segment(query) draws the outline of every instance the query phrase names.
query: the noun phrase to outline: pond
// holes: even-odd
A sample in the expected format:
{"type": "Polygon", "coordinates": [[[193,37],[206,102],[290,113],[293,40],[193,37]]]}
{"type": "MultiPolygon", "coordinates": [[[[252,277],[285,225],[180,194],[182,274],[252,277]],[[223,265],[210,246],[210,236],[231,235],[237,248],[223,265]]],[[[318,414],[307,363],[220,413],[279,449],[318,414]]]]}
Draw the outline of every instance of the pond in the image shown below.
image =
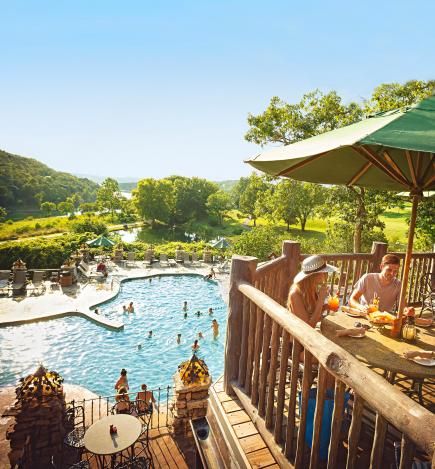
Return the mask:
{"type": "Polygon", "coordinates": [[[172,377],[179,363],[192,357],[191,346],[201,330],[204,336],[200,341],[199,357],[205,360],[214,379],[223,372],[223,366],[227,308],[217,283],[205,280],[199,275],[168,275],[124,282],[118,296],[99,307],[100,314],[123,321],[125,325],[124,331],[111,331],[81,318],[67,318],[10,327],[0,328],[0,385],[14,385],[22,377],[35,370],[39,362],[61,374],[66,382],[81,385],[100,395],[110,395],[114,393],[113,387],[121,368],[127,368],[130,387],[134,392],[144,382],[151,388],[172,385],[172,377]],[[217,319],[220,327],[220,334],[215,340],[211,328],[212,319],[217,319]],[[123,313],[122,305],[127,305],[132,300],[135,307],[135,313],[123,313]],[[182,309],[184,301],[188,302],[187,319],[182,309]],[[181,332],[181,343],[177,344],[177,336],[181,332]],[[212,315],[207,314],[210,307],[214,310],[212,315]],[[152,329],[152,338],[147,337],[152,329]]]}

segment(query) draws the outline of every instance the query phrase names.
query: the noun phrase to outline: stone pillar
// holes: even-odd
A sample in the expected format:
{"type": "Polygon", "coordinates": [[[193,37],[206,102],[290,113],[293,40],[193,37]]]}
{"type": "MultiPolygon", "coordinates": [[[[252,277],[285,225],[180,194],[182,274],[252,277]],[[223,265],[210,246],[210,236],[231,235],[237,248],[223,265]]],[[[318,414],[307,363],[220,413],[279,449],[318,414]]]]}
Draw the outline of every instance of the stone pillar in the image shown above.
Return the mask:
{"type": "Polygon", "coordinates": [[[204,382],[185,385],[181,380],[178,372],[174,376],[175,391],[174,414],[173,428],[175,434],[187,437],[191,437],[192,433],[189,421],[206,416],[208,405],[209,388],[211,384],[211,378],[209,375],[204,382]]]}

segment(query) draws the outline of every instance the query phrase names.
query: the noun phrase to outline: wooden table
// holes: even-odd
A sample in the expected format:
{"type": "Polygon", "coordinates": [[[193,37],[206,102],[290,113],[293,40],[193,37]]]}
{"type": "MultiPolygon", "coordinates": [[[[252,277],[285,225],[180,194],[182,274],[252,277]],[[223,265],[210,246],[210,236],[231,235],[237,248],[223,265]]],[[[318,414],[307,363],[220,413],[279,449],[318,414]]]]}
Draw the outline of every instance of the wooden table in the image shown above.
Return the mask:
{"type": "Polygon", "coordinates": [[[435,327],[425,328],[417,327],[418,331],[417,340],[412,343],[406,342],[404,340],[391,338],[388,326],[384,328],[375,326],[366,332],[366,336],[362,338],[340,337],[335,336],[335,331],[354,327],[355,322],[372,325],[369,321],[362,317],[358,318],[350,317],[340,311],[333,315],[329,315],[322,320],[321,327],[322,334],[335,343],[350,353],[363,363],[378,368],[394,373],[400,373],[408,377],[422,379],[435,377],[435,367],[429,367],[418,364],[411,360],[407,359],[403,356],[403,352],[420,350],[435,351],[435,327]]]}
{"type": "MultiPolygon", "coordinates": [[[[100,467],[104,467],[104,456],[113,456],[121,452],[134,445],[141,433],[142,427],[141,423],[137,418],[130,415],[120,414],[115,415],[110,415],[99,420],[92,425],[86,432],[84,438],[84,446],[90,452],[96,455],[100,467]],[[114,425],[117,429],[117,434],[110,434],[110,425],[114,425]]],[[[112,466],[114,461],[112,457],[112,466]]]]}

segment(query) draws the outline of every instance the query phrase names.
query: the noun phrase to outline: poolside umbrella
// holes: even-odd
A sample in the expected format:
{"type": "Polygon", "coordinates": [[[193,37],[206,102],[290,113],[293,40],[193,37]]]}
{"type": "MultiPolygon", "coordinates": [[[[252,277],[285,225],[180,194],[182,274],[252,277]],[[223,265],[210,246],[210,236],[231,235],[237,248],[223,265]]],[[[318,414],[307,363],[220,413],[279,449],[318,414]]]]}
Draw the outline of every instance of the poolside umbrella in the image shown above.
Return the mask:
{"type": "Polygon", "coordinates": [[[96,238],[92,240],[86,242],[87,245],[91,247],[113,247],[115,244],[115,242],[109,239],[103,235],[101,235],[96,238]]]}
{"type": "Polygon", "coordinates": [[[224,238],[221,238],[215,242],[211,243],[211,246],[214,248],[223,249],[228,249],[226,248],[230,247],[230,243],[228,242],[226,238],[222,237],[224,238]]]}
{"type": "Polygon", "coordinates": [[[342,184],[397,191],[409,191],[412,198],[412,210],[399,306],[399,318],[402,314],[406,292],[418,203],[424,191],[434,190],[435,186],[434,155],[435,151],[435,94],[412,107],[380,113],[354,124],[319,135],[299,142],[262,153],[247,161],[252,166],[262,171],[275,176],[283,176],[305,181],[328,184],[342,184]]]}

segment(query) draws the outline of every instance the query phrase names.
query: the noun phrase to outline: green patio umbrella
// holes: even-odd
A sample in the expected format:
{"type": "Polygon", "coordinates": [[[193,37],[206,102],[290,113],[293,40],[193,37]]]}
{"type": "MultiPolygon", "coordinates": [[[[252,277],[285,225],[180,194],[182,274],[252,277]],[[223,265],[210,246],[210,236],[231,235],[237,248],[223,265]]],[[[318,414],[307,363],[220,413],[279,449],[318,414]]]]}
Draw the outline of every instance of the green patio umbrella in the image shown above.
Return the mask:
{"type": "Polygon", "coordinates": [[[259,154],[246,162],[258,169],[269,174],[311,182],[329,184],[342,184],[397,191],[409,191],[413,201],[399,307],[399,316],[402,315],[405,299],[418,203],[424,192],[435,189],[434,155],[435,151],[435,94],[412,107],[380,113],[354,124],[338,129],[292,144],[259,154]]]}
{"type": "Polygon", "coordinates": [[[86,242],[87,245],[91,247],[112,247],[116,244],[114,242],[103,235],[101,235],[96,238],[92,240],[86,242]]]}
{"type": "Polygon", "coordinates": [[[231,246],[230,245],[229,241],[225,238],[224,237],[212,243],[211,244],[212,247],[220,249],[226,249],[231,246]]]}

